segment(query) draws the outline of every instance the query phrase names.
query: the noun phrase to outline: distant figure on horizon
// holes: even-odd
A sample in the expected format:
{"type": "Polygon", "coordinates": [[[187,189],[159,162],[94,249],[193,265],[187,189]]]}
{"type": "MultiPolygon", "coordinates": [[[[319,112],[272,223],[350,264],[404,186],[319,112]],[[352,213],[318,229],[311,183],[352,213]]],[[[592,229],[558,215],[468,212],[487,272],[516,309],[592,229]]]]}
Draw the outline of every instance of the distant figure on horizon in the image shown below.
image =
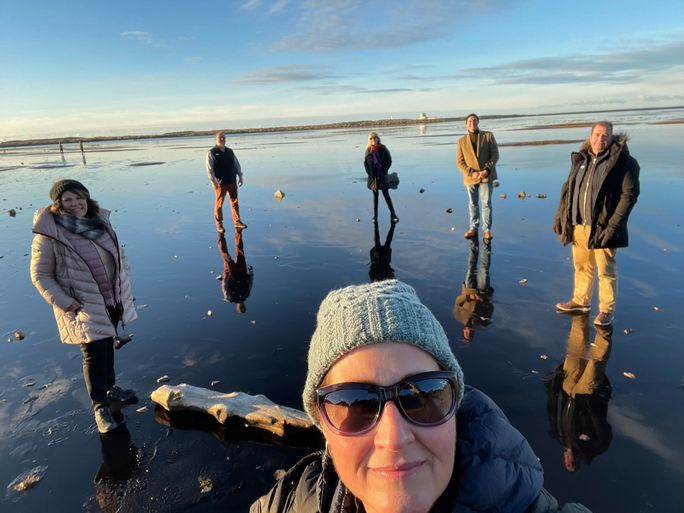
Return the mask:
{"type": "Polygon", "coordinates": [[[100,208],[84,185],[76,180],[62,179],[54,182],[48,194],[53,203],[48,207],[37,210],[33,219],[33,238],[30,267],[31,281],[46,302],[52,306],[62,344],[79,344],[82,354],[82,369],[87,390],[92,402],[93,411],[99,433],[108,433],[120,427],[125,422],[122,412],[111,409],[113,404],[138,402],[134,391],[115,386],[114,350],[118,324],[126,325],[137,318],[131,287],[130,272],[126,256],[109,221],[109,211],[100,208]]]}
{"type": "Polygon", "coordinates": [[[373,216],[372,221],[377,224],[378,212],[378,206],[379,196],[378,191],[382,191],[383,196],[389,209],[392,223],[397,223],[399,219],[396,214],[389,193],[389,188],[388,171],[392,164],[392,159],[389,151],[385,145],[381,144],[380,138],[376,132],[370,132],[368,136],[368,142],[364,157],[364,165],[368,178],[367,186],[373,193],[373,216]]]}
{"type": "Polygon", "coordinates": [[[559,205],[554,220],[553,229],[563,244],[573,243],[574,287],[572,298],[568,301],[556,304],[557,311],[565,313],[590,311],[594,285],[594,274],[598,274],[599,312],[594,321],[596,325],[606,326],[613,324],[617,290],[617,269],[616,258],[617,248],[628,247],[627,223],[629,215],[637,200],[640,190],[639,177],[640,165],[629,153],[626,134],[620,133],[613,136],[613,123],[602,121],[594,125],[587,140],[581,145],[579,151],[571,153],[571,167],[567,181],[562,185],[559,205]]]}
{"type": "Polygon", "coordinates": [[[242,230],[236,228],[235,233],[235,258],[232,258],[228,250],[225,237],[221,234],[218,241],[218,246],[223,258],[224,269],[222,281],[222,289],[224,300],[236,304],[236,311],[240,314],[245,314],[247,309],[245,303],[250,294],[253,283],[253,272],[252,267],[247,265],[244,249],[242,230]]]}
{"type": "Polygon", "coordinates": [[[461,285],[461,293],[455,299],[452,311],[454,318],[463,325],[463,341],[468,342],[472,341],[475,335],[475,328],[488,326],[492,321],[494,309],[492,298],[494,290],[490,285],[491,241],[484,240],[482,249],[480,253],[479,240],[471,239],[465,280],[461,285]]]}
{"type": "Polygon", "coordinates": [[[612,393],[612,387],[605,371],[611,350],[613,330],[612,326],[597,326],[593,342],[589,337],[589,321],[587,312],[573,316],[567,344],[567,354],[562,364],[551,374],[543,379],[547,394],[547,410],[551,437],[559,441],[563,447],[563,464],[566,470],[571,473],[577,471],[582,463],[590,464],[593,459],[607,450],[612,440],[612,429],[607,419],[608,406],[612,393]]]}
{"type": "Polygon", "coordinates": [[[493,181],[497,179],[496,164],[499,158],[498,146],[493,133],[479,130],[479,117],[474,112],[466,117],[467,134],[460,138],[457,144],[457,166],[463,174],[464,184],[468,193],[469,211],[469,230],[463,235],[467,240],[477,237],[480,224],[482,224],[484,232],[483,237],[486,241],[491,239],[492,211],[491,200],[493,181]]]}
{"type": "Polygon", "coordinates": [[[207,176],[214,189],[215,194],[214,215],[217,231],[220,235],[226,232],[223,226],[223,206],[226,194],[229,195],[233,221],[236,229],[244,229],[248,226],[242,222],[239,214],[238,193],[238,185],[243,186],[243,175],[239,161],[232,150],[225,145],[225,134],[221,131],[216,133],[215,138],[216,144],[207,152],[206,163],[207,176]]]}

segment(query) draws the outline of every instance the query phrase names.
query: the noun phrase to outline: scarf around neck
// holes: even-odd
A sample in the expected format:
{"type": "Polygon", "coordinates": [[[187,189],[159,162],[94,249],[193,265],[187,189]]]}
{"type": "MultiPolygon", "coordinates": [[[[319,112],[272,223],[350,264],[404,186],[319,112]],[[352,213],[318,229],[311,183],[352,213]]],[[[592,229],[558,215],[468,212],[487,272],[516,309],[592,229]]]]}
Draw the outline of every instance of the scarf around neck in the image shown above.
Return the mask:
{"type": "Polygon", "coordinates": [[[53,214],[56,223],[63,227],[67,230],[90,240],[96,240],[100,238],[104,232],[104,224],[99,215],[91,217],[78,217],[68,213],[62,214],[53,214]]]}

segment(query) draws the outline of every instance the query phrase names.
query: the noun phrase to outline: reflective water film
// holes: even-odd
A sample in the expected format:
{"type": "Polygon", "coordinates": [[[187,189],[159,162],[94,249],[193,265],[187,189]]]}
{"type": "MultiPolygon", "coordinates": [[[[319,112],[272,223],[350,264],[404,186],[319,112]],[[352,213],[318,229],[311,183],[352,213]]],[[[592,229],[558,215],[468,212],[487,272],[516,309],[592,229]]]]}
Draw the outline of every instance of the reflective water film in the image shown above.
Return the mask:
{"type": "Polygon", "coordinates": [[[594,511],[680,511],[684,498],[683,267],[684,125],[658,122],[682,118],[682,110],[614,113],[608,117],[630,135],[629,149],[641,165],[641,194],[629,220],[629,247],[618,251],[619,288],[614,326],[604,330],[591,324],[598,311],[576,316],[557,314],[554,304],[570,299],[572,284],[571,248],[560,245],[551,229],[560,189],[569,169],[570,154],[588,134],[588,126],[564,126],[569,123],[591,123],[597,117],[591,114],[481,120],[481,129],[493,131],[500,145],[499,184],[493,191],[492,241],[467,241],[467,195],[455,163],[457,138],[466,131],[461,122],[379,129],[401,183],[391,193],[399,224],[393,224],[381,198],[377,225],[372,224],[372,200],[363,166],[367,130],[306,131],[229,136],[227,142],[241,161],[245,183],[239,190],[240,214],[248,228],[236,233],[228,221],[225,234],[216,233],[212,211],[213,194],[203,165],[212,137],[93,143],[56,146],[0,149],[0,460],[0,511],[98,511],[161,512],[244,511],[290,466],[321,443],[320,439],[288,440],[234,426],[222,426],[200,414],[170,415],[148,399],[163,375],[170,386],[185,383],[217,391],[262,394],[279,404],[300,409],[307,351],[318,305],[329,289],[393,277],[411,284],[443,325],[470,384],[490,395],[529,441],[545,468],[545,486],[562,502],[579,501],[594,511]],[[53,180],[66,177],[82,181],[102,207],[112,211],[111,221],[129,256],[138,320],[125,328],[134,338],[115,353],[118,385],[137,390],[140,403],[123,407],[126,425],[105,438],[98,435],[82,376],[80,349],[60,344],[52,312],[29,281],[32,212],[49,204],[48,191],[53,180]]]}

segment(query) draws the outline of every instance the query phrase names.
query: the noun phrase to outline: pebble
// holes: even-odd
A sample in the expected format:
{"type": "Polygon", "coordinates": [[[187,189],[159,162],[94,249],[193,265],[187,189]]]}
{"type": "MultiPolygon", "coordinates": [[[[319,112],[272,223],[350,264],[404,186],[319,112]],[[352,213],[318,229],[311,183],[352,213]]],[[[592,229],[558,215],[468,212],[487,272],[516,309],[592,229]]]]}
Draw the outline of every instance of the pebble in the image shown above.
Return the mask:
{"type": "Polygon", "coordinates": [[[626,335],[630,335],[633,331],[633,329],[629,328],[625,328],[623,332],[626,335]]]}
{"type": "Polygon", "coordinates": [[[211,479],[211,478],[204,476],[199,475],[201,476],[198,476],[198,482],[201,494],[207,493],[212,491],[213,487],[213,483],[211,479]]]}
{"type": "Polygon", "coordinates": [[[278,200],[282,200],[284,198],[285,194],[282,190],[276,190],[274,193],[274,197],[278,200]]]}
{"type": "Polygon", "coordinates": [[[9,209],[8,213],[10,217],[16,217],[17,213],[15,209],[9,209]]]}
{"type": "Polygon", "coordinates": [[[24,333],[22,331],[18,330],[14,333],[15,340],[20,341],[24,339],[25,337],[24,333]]]}
{"type": "Polygon", "coordinates": [[[213,317],[213,313],[212,310],[208,310],[207,312],[207,316],[211,317],[212,315],[213,317]]]}
{"type": "Polygon", "coordinates": [[[356,222],[360,222],[361,221],[360,218],[356,218],[356,222]]]}
{"type": "Polygon", "coordinates": [[[139,413],[143,413],[147,412],[148,408],[147,406],[143,406],[141,407],[136,409],[136,412],[139,413]]]}
{"type": "Polygon", "coordinates": [[[544,199],[548,197],[547,196],[546,194],[536,194],[536,198],[540,199],[544,199]]]}
{"type": "Polygon", "coordinates": [[[624,371],[623,374],[624,377],[631,379],[635,379],[636,377],[637,376],[633,373],[628,371],[624,371]]]}
{"type": "Polygon", "coordinates": [[[215,386],[221,383],[221,381],[219,380],[212,380],[210,384],[210,386],[214,387],[215,386]]]}
{"type": "Polygon", "coordinates": [[[507,199],[507,194],[503,193],[498,196],[502,199],[507,199]]]}
{"type": "Polygon", "coordinates": [[[657,311],[656,312],[660,311],[660,308],[657,306],[653,306],[653,311],[657,311]]]}
{"type": "Polygon", "coordinates": [[[44,476],[47,470],[48,466],[38,466],[17,476],[7,487],[7,492],[23,492],[36,485],[37,485],[44,476]]]}
{"type": "Polygon", "coordinates": [[[170,377],[168,375],[164,375],[156,379],[157,383],[164,383],[170,381],[170,377]]]}
{"type": "Polygon", "coordinates": [[[527,195],[526,196],[526,192],[522,191],[517,194],[517,197],[521,199],[525,199],[527,195]]]}
{"type": "Polygon", "coordinates": [[[544,360],[548,360],[548,355],[544,354],[542,354],[541,356],[540,354],[540,359],[544,360]]]}
{"type": "Polygon", "coordinates": [[[519,284],[524,285],[529,282],[527,278],[523,278],[519,280],[519,284]]]}
{"type": "Polygon", "coordinates": [[[447,208],[446,210],[445,208],[445,213],[453,213],[453,209],[451,208],[447,208]]]}
{"type": "Polygon", "coordinates": [[[256,325],[256,320],[252,320],[250,321],[252,325],[256,325]]]}
{"type": "Polygon", "coordinates": [[[419,191],[420,194],[423,194],[425,191],[424,187],[423,189],[422,187],[419,191]]]}

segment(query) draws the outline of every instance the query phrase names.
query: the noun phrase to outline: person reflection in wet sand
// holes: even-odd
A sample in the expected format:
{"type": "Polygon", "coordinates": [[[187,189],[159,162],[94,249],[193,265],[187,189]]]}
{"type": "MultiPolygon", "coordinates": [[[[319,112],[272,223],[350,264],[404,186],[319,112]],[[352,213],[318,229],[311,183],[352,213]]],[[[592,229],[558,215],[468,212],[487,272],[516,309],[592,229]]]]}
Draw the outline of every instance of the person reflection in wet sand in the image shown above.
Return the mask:
{"type": "Polygon", "coordinates": [[[126,494],[126,483],[134,477],[138,463],[139,449],[132,443],[130,434],[124,424],[117,429],[105,435],[100,435],[102,458],[102,462],[94,478],[95,488],[95,497],[101,512],[111,513],[122,511],[122,502],[126,494]]]}
{"type": "Polygon", "coordinates": [[[490,285],[491,241],[485,239],[481,252],[478,239],[470,239],[469,255],[465,280],[461,286],[461,294],[456,297],[453,308],[453,317],[463,325],[463,339],[469,343],[474,337],[476,327],[485,327],[491,323],[494,309],[492,298],[494,290],[490,285]]]}
{"type": "Polygon", "coordinates": [[[609,358],[612,342],[612,326],[604,327],[597,326],[593,344],[589,340],[589,313],[573,316],[568,341],[566,358],[553,374],[544,380],[547,393],[547,407],[551,435],[563,445],[563,464],[568,472],[578,471],[582,462],[590,464],[593,459],[607,450],[612,440],[612,429],[607,420],[607,413],[612,387],[605,373],[605,369],[609,358]]]}
{"type": "Polygon", "coordinates": [[[392,251],[391,246],[396,225],[391,224],[386,237],[385,243],[381,245],[379,227],[376,222],[374,225],[374,246],[370,251],[370,265],[369,276],[371,282],[380,281],[394,278],[395,274],[394,270],[391,266],[392,251]]]}
{"type": "Polygon", "coordinates": [[[247,265],[244,250],[242,229],[235,229],[235,259],[232,258],[227,248],[226,238],[221,233],[218,240],[218,246],[223,258],[224,267],[222,283],[222,291],[225,300],[235,304],[237,313],[245,314],[247,309],[245,303],[250,294],[253,282],[253,272],[252,267],[247,265]]]}

